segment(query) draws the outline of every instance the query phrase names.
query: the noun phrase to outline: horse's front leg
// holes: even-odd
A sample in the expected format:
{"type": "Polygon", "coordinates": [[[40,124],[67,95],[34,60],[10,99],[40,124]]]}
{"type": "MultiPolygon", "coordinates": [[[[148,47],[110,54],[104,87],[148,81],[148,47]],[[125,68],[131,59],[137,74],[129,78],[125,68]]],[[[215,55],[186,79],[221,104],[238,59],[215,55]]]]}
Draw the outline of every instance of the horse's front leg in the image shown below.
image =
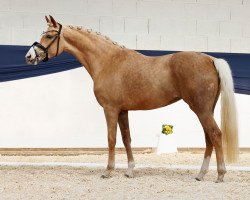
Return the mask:
{"type": "Polygon", "coordinates": [[[110,177],[111,172],[114,168],[115,166],[115,149],[116,139],[117,127],[118,117],[119,111],[116,110],[112,108],[104,108],[104,111],[106,119],[108,132],[108,146],[109,152],[107,168],[102,176],[102,178],[106,178],[110,177]]]}
{"type": "Polygon", "coordinates": [[[132,152],[131,145],[131,140],[129,126],[128,115],[128,111],[124,111],[120,112],[118,120],[121,132],[124,145],[126,149],[127,156],[128,162],[128,169],[124,176],[126,176],[130,178],[134,177],[133,170],[135,166],[135,164],[132,152]]]}

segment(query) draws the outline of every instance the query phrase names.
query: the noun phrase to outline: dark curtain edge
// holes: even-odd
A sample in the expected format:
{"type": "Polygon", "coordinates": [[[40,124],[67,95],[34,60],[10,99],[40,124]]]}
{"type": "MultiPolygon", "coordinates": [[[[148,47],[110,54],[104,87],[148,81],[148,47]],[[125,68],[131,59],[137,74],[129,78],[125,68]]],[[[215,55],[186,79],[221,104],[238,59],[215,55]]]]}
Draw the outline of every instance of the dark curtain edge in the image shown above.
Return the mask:
{"type": "MultiPolygon", "coordinates": [[[[55,59],[52,59],[50,62],[41,64],[38,68],[32,67],[23,62],[27,49],[28,51],[29,46],[15,45],[0,45],[0,51],[6,50],[7,51],[12,51],[19,55],[18,59],[18,65],[14,62],[4,67],[4,62],[0,64],[0,82],[14,81],[15,80],[31,78],[38,76],[42,76],[70,70],[78,68],[82,66],[73,56],[64,54],[59,56],[55,59]]],[[[209,55],[213,56],[217,58],[222,58],[228,61],[230,65],[235,83],[235,92],[237,93],[250,95],[250,58],[250,54],[246,53],[235,53],[213,52],[203,52],[209,55]],[[247,65],[248,67],[241,67],[247,65]]],[[[135,50],[141,53],[148,56],[159,56],[179,52],[179,51],[150,50],[149,50],[135,50]]],[[[7,56],[6,52],[0,52],[1,60],[5,59],[8,64],[7,56]]]]}

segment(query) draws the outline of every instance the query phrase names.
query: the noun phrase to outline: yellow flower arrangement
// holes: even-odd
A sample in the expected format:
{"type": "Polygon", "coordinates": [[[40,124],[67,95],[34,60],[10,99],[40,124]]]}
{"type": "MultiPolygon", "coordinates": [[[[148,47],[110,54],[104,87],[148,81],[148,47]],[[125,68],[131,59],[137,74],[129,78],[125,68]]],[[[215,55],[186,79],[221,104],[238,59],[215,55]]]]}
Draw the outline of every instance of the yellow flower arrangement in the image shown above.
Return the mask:
{"type": "Polygon", "coordinates": [[[168,135],[173,133],[173,127],[174,126],[170,125],[163,124],[162,127],[162,133],[168,135]]]}

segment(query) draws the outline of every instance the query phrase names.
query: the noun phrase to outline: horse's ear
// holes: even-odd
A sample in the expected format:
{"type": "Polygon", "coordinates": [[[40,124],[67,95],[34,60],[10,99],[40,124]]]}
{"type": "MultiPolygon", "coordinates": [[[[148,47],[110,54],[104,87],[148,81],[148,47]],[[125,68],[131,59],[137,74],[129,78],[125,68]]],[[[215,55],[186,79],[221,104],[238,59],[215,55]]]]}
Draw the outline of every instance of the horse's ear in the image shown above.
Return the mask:
{"type": "Polygon", "coordinates": [[[48,17],[45,15],[46,22],[49,23],[50,22],[48,17]]]}
{"type": "Polygon", "coordinates": [[[50,15],[49,14],[51,22],[53,25],[53,27],[57,28],[55,27],[57,27],[57,23],[54,18],[50,15]]]}
{"type": "Polygon", "coordinates": [[[46,21],[49,25],[50,21],[49,19],[46,15],[45,17],[46,21]]]}

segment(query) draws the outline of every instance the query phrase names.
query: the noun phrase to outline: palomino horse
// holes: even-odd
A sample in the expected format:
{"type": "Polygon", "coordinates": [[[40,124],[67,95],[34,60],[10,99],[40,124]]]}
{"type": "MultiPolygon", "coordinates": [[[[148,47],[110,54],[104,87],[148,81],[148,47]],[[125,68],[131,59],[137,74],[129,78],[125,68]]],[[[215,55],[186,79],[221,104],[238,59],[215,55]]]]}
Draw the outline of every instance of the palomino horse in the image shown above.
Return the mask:
{"type": "Polygon", "coordinates": [[[208,170],[210,159],[214,147],[216,152],[218,177],[216,182],[222,182],[226,172],[223,154],[223,146],[229,162],[236,161],[238,157],[238,142],[237,123],[232,76],[229,66],[226,61],[212,57],[203,53],[189,52],[181,52],[163,56],[155,57],[149,57],[132,50],[123,47],[103,36],[100,33],[82,29],[83,27],[63,26],[55,21],[52,16],[45,17],[48,24],[48,29],[43,34],[39,43],[35,42],[27,53],[26,58],[27,63],[35,65],[42,61],[46,61],[60,54],[65,51],[75,56],[86,69],[94,81],[94,93],[99,104],[103,107],[106,119],[108,132],[108,144],[109,152],[107,168],[102,177],[109,177],[115,165],[115,151],[117,124],[119,124],[128,159],[128,169],[125,175],[129,177],[134,177],[133,170],[135,165],[131,147],[131,142],[128,117],[128,110],[148,110],[163,107],[182,99],[186,102],[199,119],[205,132],[206,146],[203,163],[200,171],[196,179],[201,181],[208,170]],[[213,116],[215,106],[220,94],[222,103],[221,112],[222,132],[218,127],[213,116]]]}

